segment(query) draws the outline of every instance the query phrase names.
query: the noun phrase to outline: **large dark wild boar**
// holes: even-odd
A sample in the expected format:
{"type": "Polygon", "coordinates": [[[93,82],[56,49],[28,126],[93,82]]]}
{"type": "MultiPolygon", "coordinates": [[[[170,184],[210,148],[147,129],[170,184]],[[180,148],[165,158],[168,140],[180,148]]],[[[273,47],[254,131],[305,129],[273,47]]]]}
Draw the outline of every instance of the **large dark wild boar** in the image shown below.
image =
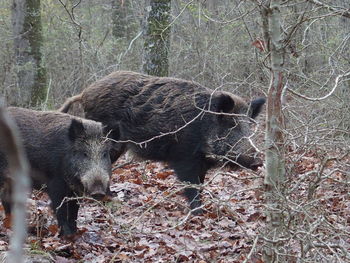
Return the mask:
{"type": "MultiPolygon", "coordinates": [[[[11,117],[15,120],[20,132],[31,168],[30,173],[33,187],[39,189],[44,185],[48,186],[46,190],[52,202],[52,207],[56,215],[61,230],[61,234],[66,236],[76,232],[76,221],[78,213],[79,205],[75,197],[87,194],[97,199],[102,198],[109,190],[109,182],[111,174],[111,163],[109,155],[110,143],[103,136],[102,124],[91,120],[86,120],[66,114],[55,112],[43,112],[11,107],[7,109],[11,117]],[[73,199],[62,203],[65,198],[73,199]]],[[[11,179],[8,175],[6,156],[0,150],[0,174],[1,200],[7,215],[11,213],[11,179]]]]}
{"type": "MultiPolygon", "coordinates": [[[[115,140],[123,142],[114,145],[112,157],[113,162],[127,149],[131,151],[142,158],[167,162],[174,170],[181,181],[196,184],[203,183],[206,172],[214,166],[225,163],[234,166],[238,165],[253,169],[262,165],[262,161],[258,158],[256,151],[251,144],[250,138],[251,134],[250,123],[260,112],[265,100],[263,97],[252,101],[248,104],[239,97],[227,92],[210,90],[197,83],[179,79],[163,77],[155,77],[128,71],[120,71],[111,74],[92,84],[80,94],[67,100],[60,110],[67,113],[73,104],[81,104],[86,118],[102,122],[105,126],[105,132],[111,132],[110,136],[115,140]]],[[[198,190],[190,187],[185,190],[185,194],[189,201],[192,209],[198,208],[201,204],[198,190]]],[[[200,213],[200,209],[195,210],[200,213]]]]}

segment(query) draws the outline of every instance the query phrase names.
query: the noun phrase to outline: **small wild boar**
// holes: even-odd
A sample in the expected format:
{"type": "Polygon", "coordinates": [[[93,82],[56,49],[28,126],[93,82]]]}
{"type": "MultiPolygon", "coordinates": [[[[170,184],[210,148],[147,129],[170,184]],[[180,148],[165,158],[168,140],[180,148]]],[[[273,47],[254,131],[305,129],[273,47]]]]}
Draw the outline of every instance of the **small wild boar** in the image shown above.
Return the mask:
{"type": "MultiPolygon", "coordinates": [[[[109,153],[111,145],[103,136],[102,124],[91,120],[86,120],[66,114],[55,112],[43,112],[13,107],[9,107],[8,111],[11,117],[15,120],[24,143],[25,151],[31,167],[30,174],[33,188],[39,189],[46,184],[46,190],[52,202],[52,207],[56,215],[62,235],[67,236],[75,233],[77,229],[76,223],[79,205],[76,199],[63,202],[65,198],[72,198],[86,194],[98,199],[102,198],[109,190],[109,184],[111,173],[111,163],[109,153]]],[[[0,176],[1,200],[7,215],[11,213],[11,179],[8,173],[6,156],[0,149],[0,176]]]]}
{"type": "MultiPolygon", "coordinates": [[[[175,171],[180,181],[196,184],[203,183],[207,170],[213,167],[224,164],[254,169],[263,164],[257,153],[250,140],[251,132],[250,123],[260,112],[265,102],[265,98],[259,98],[247,103],[241,98],[228,92],[210,90],[197,83],[180,79],[164,77],[155,77],[128,71],[121,71],[112,73],[86,88],[81,94],[68,99],[59,111],[68,112],[73,104],[81,104],[86,118],[102,122],[105,127],[105,133],[115,140],[120,142],[113,146],[111,158],[113,162],[126,150],[130,150],[139,157],[159,161],[167,162],[175,171]]],[[[184,192],[190,203],[191,209],[195,209],[194,213],[201,213],[199,192],[196,188],[188,187],[184,192]]]]}

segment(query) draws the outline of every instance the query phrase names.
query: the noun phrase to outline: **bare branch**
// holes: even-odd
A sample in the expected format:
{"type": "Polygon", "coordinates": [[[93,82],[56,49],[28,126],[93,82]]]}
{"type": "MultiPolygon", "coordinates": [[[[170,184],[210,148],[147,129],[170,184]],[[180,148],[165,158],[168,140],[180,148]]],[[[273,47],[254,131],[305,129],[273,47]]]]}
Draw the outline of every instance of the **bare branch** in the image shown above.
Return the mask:
{"type": "Polygon", "coordinates": [[[237,21],[238,20],[242,19],[248,15],[252,13],[257,9],[257,6],[254,6],[253,8],[245,12],[239,16],[227,21],[220,21],[212,18],[206,14],[203,14],[204,17],[212,22],[213,22],[224,25],[232,23],[237,21]]]}
{"type": "Polygon", "coordinates": [[[336,13],[337,14],[347,18],[350,18],[350,10],[342,7],[336,7],[328,5],[327,4],[317,0],[307,0],[307,1],[312,3],[316,5],[327,9],[331,11],[336,13]]]}
{"type": "Polygon", "coordinates": [[[350,71],[348,72],[337,76],[335,80],[335,83],[331,91],[326,95],[322,97],[318,98],[311,98],[298,93],[289,88],[287,88],[291,93],[301,98],[311,101],[320,101],[326,99],[333,94],[337,87],[338,87],[339,81],[341,78],[346,77],[350,75],[350,71]]]}
{"type": "Polygon", "coordinates": [[[182,8],[182,9],[179,14],[175,17],[173,21],[172,21],[163,29],[161,34],[162,34],[174,24],[182,14],[187,8],[190,5],[194,2],[193,0],[189,2],[182,8]]]}

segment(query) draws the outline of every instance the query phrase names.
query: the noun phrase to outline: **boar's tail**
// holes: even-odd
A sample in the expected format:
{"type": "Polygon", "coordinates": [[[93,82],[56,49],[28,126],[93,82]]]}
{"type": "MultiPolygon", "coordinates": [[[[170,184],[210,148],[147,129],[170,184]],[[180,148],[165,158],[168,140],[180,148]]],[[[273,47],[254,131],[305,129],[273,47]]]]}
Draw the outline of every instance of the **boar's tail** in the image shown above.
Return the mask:
{"type": "Polygon", "coordinates": [[[64,113],[68,113],[69,110],[73,104],[77,102],[79,103],[81,100],[81,94],[77,95],[67,99],[64,103],[58,110],[60,112],[64,113]]]}

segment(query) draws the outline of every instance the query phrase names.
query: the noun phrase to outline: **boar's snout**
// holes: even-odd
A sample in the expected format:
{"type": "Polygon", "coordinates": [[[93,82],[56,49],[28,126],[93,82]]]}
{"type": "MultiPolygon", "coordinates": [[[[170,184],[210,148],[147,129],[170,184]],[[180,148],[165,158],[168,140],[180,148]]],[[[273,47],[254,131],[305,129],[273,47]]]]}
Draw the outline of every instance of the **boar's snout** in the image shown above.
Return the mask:
{"type": "Polygon", "coordinates": [[[255,161],[251,164],[249,168],[253,170],[257,170],[258,168],[263,166],[263,160],[260,158],[255,158],[255,161]]]}
{"type": "Polygon", "coordinates": [[[109,191],[109,179],[110,177],[108,173],[102,170],[97,169],[93,169],[91,170],[81,178],[81,181],[87,194],[88,194],[92,197],[98,200],[101,200],[109,191]]]}
{"type": "Polygon", "coordinates": [[[246,155],[240,155],[237,159],[237,163],[242,166],[249,169],[253,170],[257,170],[259,167],[263,166],[263,160],[259,157],[253,157],[246,155]]]}
{"type": "Polygon", "coordinates": [[[101,180],[95,180],[95,181],[92,185],[90,189],[88,189],[90,193],[90,194],[94,199],[98,200],[102,200],[106,195],[106,190],[107,190],[101,180]]]}
{"type": "Polygon", "coordinates": [[[102,200],[106,195],[106,193],[100,192],[93,192],[92,194],[91,192],[91,196],[95,199],[98,200],[102,200]]]}

